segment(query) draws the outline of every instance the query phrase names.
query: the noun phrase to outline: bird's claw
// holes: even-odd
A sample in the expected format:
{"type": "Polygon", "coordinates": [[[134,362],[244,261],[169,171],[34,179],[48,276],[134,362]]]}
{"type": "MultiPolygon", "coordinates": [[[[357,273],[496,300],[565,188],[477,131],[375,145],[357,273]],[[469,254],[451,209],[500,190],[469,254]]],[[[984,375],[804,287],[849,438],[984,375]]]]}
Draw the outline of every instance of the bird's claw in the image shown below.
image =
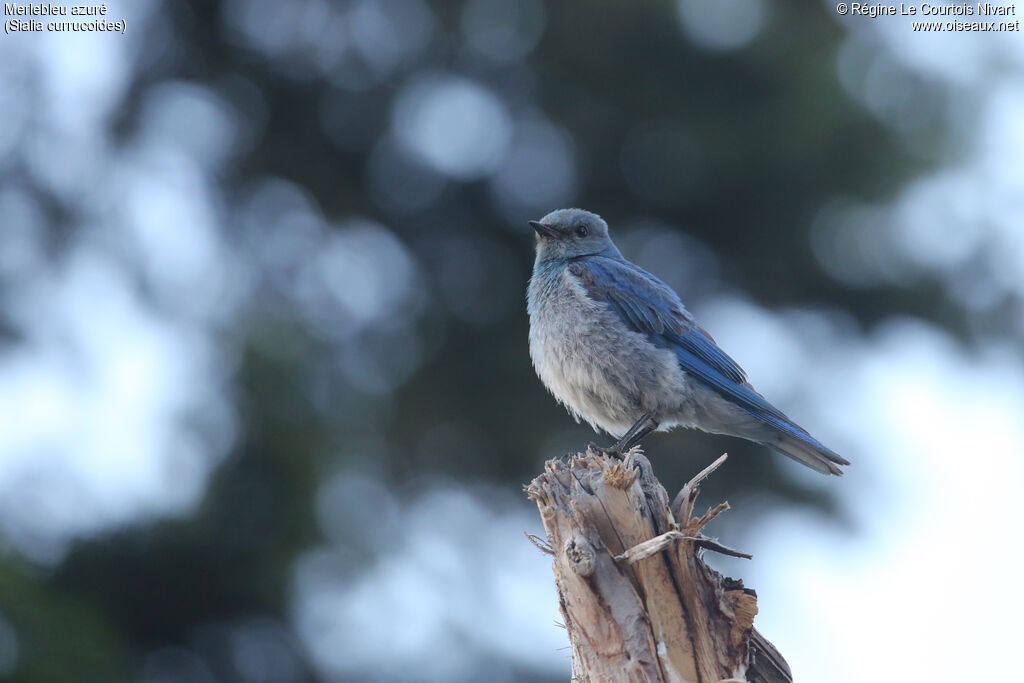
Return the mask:
{"type": "Polygon", "coordinates": [[[620,460],[624,459],[624,454],[614,445],[610,447],[599,447],[596,443],[591,441],[586,443],[586,451],[588,455],[602,455],[620,460]]]}

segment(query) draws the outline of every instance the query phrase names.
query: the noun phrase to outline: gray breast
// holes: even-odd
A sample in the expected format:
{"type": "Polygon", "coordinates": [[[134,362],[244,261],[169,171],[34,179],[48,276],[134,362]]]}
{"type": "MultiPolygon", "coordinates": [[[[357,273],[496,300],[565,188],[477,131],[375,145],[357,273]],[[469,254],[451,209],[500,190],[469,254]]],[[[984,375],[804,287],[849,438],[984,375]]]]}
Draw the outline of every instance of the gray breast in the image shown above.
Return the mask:
{"type": "Polygon", "coordinates": [[[591,300],[577,280],[564,267],[545,273],[538,273],[531,279],[528,311],[530,316],[530,353],[535,368],[547,389],[577,417],[616,436],[623,434],[644,412],[650,412],[666,426],[679,423],[689,395],[688,383],[671,350],[657,348],[643,335],[627,328],[621,319],[604,303],[591,300]]]}

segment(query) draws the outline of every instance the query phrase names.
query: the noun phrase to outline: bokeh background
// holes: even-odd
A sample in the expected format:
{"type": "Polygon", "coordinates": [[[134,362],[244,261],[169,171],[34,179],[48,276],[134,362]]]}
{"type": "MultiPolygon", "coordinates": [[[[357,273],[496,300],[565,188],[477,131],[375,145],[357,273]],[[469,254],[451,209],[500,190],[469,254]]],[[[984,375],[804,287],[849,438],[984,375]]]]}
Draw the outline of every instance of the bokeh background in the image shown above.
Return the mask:
{"type": "Polygon", "coordinates": [[[711,560],[760,592],[758,624],[803,681],[996,680],[1019,645],[1024,397],[1024,45],[1018,34],[914,33],[905,18],[838,17],[832,4],[785,0],[458,0],[233,0],[202,2],[145,0],[108,3],[108,18],[127,20],[126,35],[33,33],[0,36],[0,678],[20,682],[567,681],[570,665],[547,560],[522,535],[541,532],[535,509],[520,492],[546,460],[600,437],[573,422],[544,391],[529,363],[524,299],[534,241],[526,222],[561,206],[584,206],[608,218],[623,253],[665,279],[771,400],[853,463],[845,477],[827,479],[747,442],[683,432],[649,437],[646,450],[670,490],[726,450],[732,458],[705,488],[705,503],[728,499],[734,508],[711,528],[726,543],[755,553],[753,562],[711,560]]]}

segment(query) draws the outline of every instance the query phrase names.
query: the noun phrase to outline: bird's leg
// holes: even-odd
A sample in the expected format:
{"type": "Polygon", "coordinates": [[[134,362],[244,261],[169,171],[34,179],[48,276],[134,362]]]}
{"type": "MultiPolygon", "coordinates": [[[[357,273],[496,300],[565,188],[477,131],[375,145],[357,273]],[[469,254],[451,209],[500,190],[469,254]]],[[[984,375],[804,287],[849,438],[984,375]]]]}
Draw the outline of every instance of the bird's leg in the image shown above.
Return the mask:
{"type": "Polygon", "coordinates": [[[650,413],[645,413],[620,439],[612,448],[614,450],[620,453],[625,454],[642,440],[645,436],[654,431],[658,428],[659,424],[650,413]]]}
{"type": "Polygon", "coordinates": [[[587,444],[588,449],[607,455],[621,458],[648,434],[657,429],[659,424],[650,413],[645,413],[615,444],[607,448],[601,448],[592,443],[587,444]]]}

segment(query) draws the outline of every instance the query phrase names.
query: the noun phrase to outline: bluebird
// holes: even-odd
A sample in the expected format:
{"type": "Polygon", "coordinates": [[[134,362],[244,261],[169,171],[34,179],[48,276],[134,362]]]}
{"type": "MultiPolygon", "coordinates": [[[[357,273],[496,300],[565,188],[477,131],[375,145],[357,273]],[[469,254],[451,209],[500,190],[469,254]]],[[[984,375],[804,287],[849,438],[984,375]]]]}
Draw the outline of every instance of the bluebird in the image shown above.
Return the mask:
{"type": "Polygon", "coordinates": [[[667,430],[678,426],[739,437],[769,446],[821,473],[842,475],[839,466],[850,463],[822,444],[757,393],[742,370],[695,321],[670,286],[624,258],[611,239],[604,219],[582,209],[560,209],[531,224],[536,233],[536,259],[528,290],[530,356],[541,381],[573,416],[620,439],[609,451],[624,454],[650,432],[667,430]]]}

